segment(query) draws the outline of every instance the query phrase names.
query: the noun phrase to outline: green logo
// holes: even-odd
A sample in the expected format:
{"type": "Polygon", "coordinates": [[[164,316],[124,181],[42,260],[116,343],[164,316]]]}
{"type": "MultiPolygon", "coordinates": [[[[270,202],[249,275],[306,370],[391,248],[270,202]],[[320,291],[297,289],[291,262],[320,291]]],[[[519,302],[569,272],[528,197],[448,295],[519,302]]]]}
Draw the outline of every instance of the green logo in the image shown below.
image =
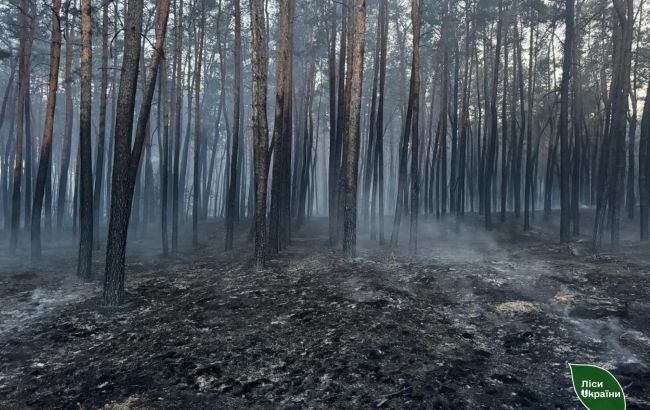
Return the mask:
{"type": "Polygon", "coordinates": [[[623,390],[620,384],[610,372],[598,366],[583,364],[569,364],[571,372],[573,385],[575,391],[579,399],[588,410],[626,410],[626,405],[625,398],[623,390]]]}

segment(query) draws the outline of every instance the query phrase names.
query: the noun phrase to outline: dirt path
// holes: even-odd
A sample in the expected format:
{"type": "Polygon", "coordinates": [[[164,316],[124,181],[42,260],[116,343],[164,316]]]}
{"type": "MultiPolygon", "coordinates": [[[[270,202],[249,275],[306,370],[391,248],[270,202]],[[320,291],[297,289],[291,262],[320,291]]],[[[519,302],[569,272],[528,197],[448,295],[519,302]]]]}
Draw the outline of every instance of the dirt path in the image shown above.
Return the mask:
{"type": "Polygon", "coordinates": [[[453,227],[423,224],[418,256],[395,254],[362,241],[360,257],[351,264],[340,260],[340,254],[326,249],[325,224],[316,224],[308,231],[299,233],[290,249],[270,261],[267,271],[252,273],[248,261],[248,250],[223,255],[219,237],[205,237],[210,246],[175,259],[149,260],[130,266],[129,303],[124,309],[109,312],[98,308],[97,289],[78,302],[68,303],[0,342],[0,408],[248,408],[252,407],[315,408],[580,408],[569,379],[568,362],[599,364],[613,371],[625,389],[629,408],[650,408],[650,303],[649,261],[640,255],[642,249],[626,248],[625,257],[591,256],[582,243],[558,247],[540,231],[525,236],[506,233],[488,235],[467,224],[458,235],[453,227]]]}

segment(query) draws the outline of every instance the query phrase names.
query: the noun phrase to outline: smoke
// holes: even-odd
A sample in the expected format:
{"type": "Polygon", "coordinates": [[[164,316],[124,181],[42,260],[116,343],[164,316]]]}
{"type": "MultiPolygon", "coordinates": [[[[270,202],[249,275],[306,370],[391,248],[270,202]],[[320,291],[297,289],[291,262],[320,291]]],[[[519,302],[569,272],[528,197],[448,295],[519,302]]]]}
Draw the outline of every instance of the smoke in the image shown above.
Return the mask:
{"type": "MultiPolygon", "coordinates": [[[[400,250],[393,252],[405,264],[417,265],[410,270],[397,270],[393,273],[414,285],[433,273],[432,283],[449,293],[455,305],[450,311],[459,309],[468,317],[483,315],[493,307],[498,321],[505,320],[515,328],[530,328],[525,319],[538,315],[558,325],[564,343],[568,344],[570,350],[579,351],[579,346],[588,346],[581,354],[600,352],[592,360],[612,369],[621,363],[637,363],[641,360],[630,347],[650,348],[650,338],[632,329],[621,318],[627,314],[627,305],[609,293],[606,288],[594,287],[585,276],[590,266],[582,265],[565,249],[559,250],[550,244],[531,241],[531,247],[525,243],[512,244],[513,236],[505,230],[498,232],[486,232],[478,221],[472,219],[466,223],[458,223],[453,216],[442,220],[423,219],[418,225],[418,246],[416,255],[409,251],[409,226],[407,218],[400,231],[400,250]]],[[[415,285],[412,290],[417,293],[419,289],[415,285]]],[[[529,237],[521,236],[521,240],[526,241],[529,237]]],[[[350,285],[357,284],[350,279],[350,285]]],[[[366,296],[361,291],[359,297],[366,296]]],[[[539,233],[532,232],[531,237],[539,233]]]]}
{"type": "Polygon", "coordinates": [[[0,307],[0,340],[3,340],[14,333],[23,329],[28,325],[45,317],[51,313],[57,308],[72,302],[76,302],[91,296],[95,292],[97,288],[95,284],[79,282],[73,279],[68,279],[62,283],[59,287],[40,287],[14,295],[0,307]]]}

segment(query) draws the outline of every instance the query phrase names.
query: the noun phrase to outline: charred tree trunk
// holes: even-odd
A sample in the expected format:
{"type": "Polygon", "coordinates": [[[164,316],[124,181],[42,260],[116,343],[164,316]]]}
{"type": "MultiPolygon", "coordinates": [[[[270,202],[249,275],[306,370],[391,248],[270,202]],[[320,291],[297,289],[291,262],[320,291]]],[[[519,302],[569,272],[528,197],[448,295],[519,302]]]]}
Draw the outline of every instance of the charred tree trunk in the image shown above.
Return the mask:
{"type": "Polygon", "coordinates": [[[170,149],[169,138],[169,100],[167,63],[165,58],[161,62],[161,85],[163,117],[163,132],[162,145],[163,154],[161,159],[162,163],[161,186],[161,223],[162,235],[161,235],[163,254],[167,255],[169,251],[168,228],[168,224],[169,174],[170,149]]]}
{"type": "Polygon", "coordinates": [[[255,270],[263,269],[266,247],[266,214],[267,192],[267,175],[268,171],[267,162],[268,141],[267,130],[266,104],[267,82],[267,52],[266,25],[264,17],[264,0],[250,0],[251,25],[252,75],[252,90],[253,94],[252,113],[255,180],[255,241],[254,262],[255,270]]]}
{"type": "Polygon", "coordinates": [[[240,0],[234,0],[235,10],[235,42],[234,46],[235,72],[235,86],[233,110],[233,130],[228,197],[226,213],[226,224],[225,251],[233,250],[234,226],[237,203],[238,162],[239,150],[240,119],[241,101],[241,73],[242,69],[241,44],[241,21],[240,0]]]}
{"type": "Polygon", "coordinates": [[[366,0],[354,0],[353,7],[354,30],[353,37],[351,55],[352,66],[348,68],[351,72],[350,77],[350,90],[345,135],[345,140],[343,148],[344,192],[344,209],[343,254],[348,260],[356,257],[357,211],[357,190],[359,135],[359,123],[360,119],[364,56],[366,8],[366,0]]]}
{"type": "Polygon", "coordinates": [[[336,24],[336,3],[332,3],[330,37],[330,45],[328,59],[329,93],[329,156],[328,179],[328,216],[330,245],[334,245],[333,240],[335,236],[335,215],[334,210],[337,205],[336,202],[336,171],[340,165],[340,161],[336,154],[337,132],[337,89],[336,60],[336,41],[337,37],[336,24]]]}
{"type": "Polygon", "coordinates": [[[97,148],[95,172],[94,192],[93,201],[94,207],[93,211],[94,237],[93,241],[97,250],[100,244],[99,235],[100,215],[102,211],[101,206],[102,184],[104,178],[105,140],[107,100],[108,74],[108,26],[109,22],[108,15],[108,2],[103,4],[102,27],[102,45],[101,68],[100,102],[99,121],[99,129],[97,141],[97,148]]]}
{"type": "MultiPolygon", "coordinates": [[[[411,155],[411,166],[410,231],[409,243],[412,254],[417,251],[417,240],[418,228],[419,206],[420,197],[419,192],[420,188],[419,163],[419,113],[420,91],[420,50],[419,50],[421,26],[421,16],[419,0],[412,0],[412,5],[411,16],[413,27],[413,45],[412,68],[411,74],[414,78],[412,100],[413,110],[411,124],[412,132],[411,155]]],[[[455,90],[457,94],[457,76],[455,90]]],[[[457,110],[454,115],[457,120],[457,110]]]]}
{"type": "Polygon", "coordinates": [[[530,224],[531,216],[531,207],[534,207],[533,190],[533,171],[534,167],[533,163],[532,134],[533,103],[534,95],[534,70],[535,60],[534,56],[536,52],[534,45],[535,41],[535,28],[532,17],[529,38],[529,52],[528,75],[528,90],[527,113],[526,144],[526,163],[524,189],[524,230],[529,230],[531,226],[530,224]]]}
{"type": "Polygon", "coordinates": [[[60,61],[61,38],[60,23],[60,16],[61,0],[53,0],[52,4],[51,35],[50,69],[45,123],[41,142],[40,157],[38,167],[34,199],[34,204],[32,208],[31,239],[31,253],[33,259],[41,259],[41,217],[43,201],[47,182],[46,180],[50,178],[51,166],[52,139],[57,90],[58,88],[58,76],[60,61]]]}
{"type": "Polygon", "coordinates": [[[312,164],[313,138],[313,118],[312,109],[315,90],[315,78],[316,72],[315,61],[311,61],[306,79],[305,88],[305,93],[303,121],[304,136],[303,143],[302,165],[299,173],[296,179],[299,180],[297,200],[297,214],[296,227],[299,228],[304,224],[305,218],[308,211],[307,196],[309,188],[309,177],[312,164]]]}
{"type": "MultiPolygon", "coordinates": [[[[65,94],[65,122],[63,136],[63,143],[61,155],[59,182],[57,205],[57,230],[62,231],[65,215],[66,202],[70,160],[71,156],[71,137],[73,124],[72,75],[72,46],[74,43],[74,34],[75,30],[69,27],[74,24],[74,16],[71,22],[66,24],[66,37],[65,55],[66,59],[65,66],[65,78],[64,82],[65,94]]],[[[68,18],[71,13],[67,12],[68,18]]]]}
{"type": "Polygon", "coordinates": [[[610,243],[613,249],[619,248],[620,240],[620,213],[624,195],[626,118],[630,88],[631,54],[634,14],[632,0],[614,0],[614,17],[613,54],[612,58],[613,68],[609,100],[611,117],[606,126],[606,138],[603,142],[601,161],[599,165],[599,195],[593,233],[593,243],[595,250],[600,246],[604,222],[605,212],[608,211],[608,215],[610,231],[610,243]]]}
{"type": "MultiPolygon", "coordinates": [[[[527,123],[524,92],[524,79],[522,59],[522,37],[519,30],[519,24],[515,24],[515,35],[517,59],[516,61],[517,67],[519,102],[520,115],[519,134],[513,167],[514,171],[513,176],[513,184],[514,208],[515,218],[520,218],[521,214],[521,186],[522,176],[523,148],[525,139],[527,123]]],[[[518,3],[514,5],[517,7],[518,3]]],[[[530,34],[532,35],[532,30],[530,34]]]]}
{"type": "Polygon", "coordinates": [[[455,212],[457,217],[457,223],[463,218],[465,211],[466,194],[467,156],[468,146],[467,142],[470,129],[469,108],[469,104],[471,85],[471,76],[473,60],[469,52],[473,46],[474,34],[470,29],[470,7],[468,6],[466,12],[465,35],[465,44],[464,51],[465,55],[461,109],[460,122],[460,132],[458,170],[458,179],[455,202],[456,206],[455,212]]]}
{"type": "MultiPolygon", "coordinates": [[[[9,104],[9,116],[10,120],[9,125],[6,135],[6,143],[4,143],[4,150],[2,156],[2,163],[0,167],[0,193],[1,199],[3,227],[6,229],[10,221],[9,208],[9,191],[8,187],[11,167],[10,160],[12,145],[12,140],[11,135],[13,132],[13,128],[15,116],[15,104],[9,104]]],[[[5,89],[2,106],[0,113],[0,132],[2,129],[7,112],[6,111],[8,100],[15,101],[16,88],[14,84],[15,75],[19,57],[16,57],[11,64],[11,72],[8,83],[5,89]]]]}
{"type": "MultiPolygon", "coordinates": [[[[404,203],[404,196],[407,191],[407,174],[408,152],[412,131],[417,128],[413,124],[414,111],[418,109],[416,100],[419,94],[419,56],[416,51],[418,47],[414,47],[411,69],[411,76],[409,86],[409,96],[408,100],[400,151],[397,198],[393,227],[390,245],[394,248],[398,246],[399,233],[404,203]]],[[[414,36],[413,38],[414,46],[419,46],[419,21],[418,0],[412,0],[412,13],[414,36]]]]}
{"type": "MultiPolygon", "coordinates": [[[[506,28],[503,33],[504,39],[504,57],[503,64],[504,68],[503,75],[503,89],[501,111],[501,168],[500,204],[500,221],[505,222],[506,217],[507,195],[508,178],[507,177],[507,156],[508,134],[507,104],[508,88],[509,49],[508,44],[508,31],[506,28]]],[[[510,138],[514,138],[512,134],[510,138]]]]}
{"type": "Polygon", "coordinates": [[[571,240],[571,235],[570,224],[571,220],[570,197],[570,171],[569,132],[569,120],[568,116],[569,100],[569,86],[571,75],[573,47],[574,25],[574,0],[567,0],[565,3],[566,7],[565,12],[565,35],[563,57],[562,75],[560,91],[560,113],[559,128],[560,150],[561,157],[560,162],[560,242],[564,243],[571,240]]]}
{"type": "Polygon", "coordinates": [[[649,237],[648,220],[648,216],[650,205],[650,165],[649,161],[650,157],[650,83],[649,81],[645,97],[642,117],[641,130],[639,145],[639,176],[638,180],[639,186],[640,212],[640,237],[641,241],[648,241],[649,237]]]}
{"type": "Polygon", "coordinates": [[[383,122],[384,114],[384,95],[386,76],[387,48],[388,26],[388,9],[387,0],[380,0],[381,30],[381,37],[379,69],[379,82],[376,129],[375,160],[375,176],[373,184],[376,188],[378,197],[374,198],[373,203],[377,203],[378,212],[379,234],[379,243],[383,245],[385,241],[384,226],[384,162],[383,157],[384,153],[383,144],[384,126],[383,122]]]}
{"type": "Polygon", "coordinates": [[[200,0],[201,23],[199,38],[196,42],[198,50],[196,57],[195,70],[195,114],[194,147],[193,180],[193,201],[192,224],[192,242],[194,246],[198,246],[198,221],[200,209],[201,195],[200,160],[201,138],[201,121],[200,116],[201,112],[200,105],[201,73],[202,67],[205,27],[205,9],[204,0],[200,0]]]}
{"type": "Polygon", "coordinates": [[[288,201],[287,187],[290,183],[290,157],[286,158],[287,148],[291,146],[292,125],[291,120],[291,101],[292,97],[291,80],[291,64],[292,22],[293,0],[281,0],[280,5],[279,49],[276,77],[277,81],[276,90],[273,138],[273,158],[269,236],[270,252],[277,253],[287,245],[287,236],[284,231],[289,228],[283,225],[286,220],[288,201]]]}
{"type": "Polygon", "coordinates": [[[376,121],[377,87],[379,71],[380,48],[381,38],[381,14],[378,15],[377,31],[373,64],[373,78],[371,94],[371,101],[369,117],[368,136],[368,142],[364,172],[363,187],[363,195],[361,204],[362,208],[363,222],[365,228],[368,229],[370,205],[371,184],[374,167],[374,148],[376,137],[376,121]]]}
{"type": "Polygon", "coordinates": [[[436,200],[438,204],[439,210],[438,216],[446,214],[448,189],[447,184],[447,136],[448,118],[449,96],[449,75],[449,53],[448,14],[449,2],[445,1],[445,21],[442,28],[443,36],[441,40],[443,43],[443,72],[440,123],[441,121],[438,161],[437,186],[437,191],[436,200]]]}
{"type": "Polygon", "coordinates": [[[499,0],[499,16],[497,24],[497,36],[496,47],[493,71],[491,95],[490,100],[490,117],[491,123],[490,128],[489,145],[487,151],[487,157],[485,161],[484,205],[485,209],[485,225],[487,230],[492,230],[492,216],[491,212],[492,206],[492,184],[497,144],[497,135],[498,131],[497,116],[497,99],[498,79],[499,73],[502,30],[503,19],[502,14],[502,1],[499,0]]]}
{"type": "MultiPolygon", "coordinates": [[[[581,181],[583,157],[583,144],[582,131],[584,118],[583,117],[583,108],[582,99],[583,93],[581,81],[581,33],[574,28],[574,38],[572,51],[573,55],[572,60],[572,86],[573,102],[572,111],[573,119],[572,126],[574,139],[573,144],[572,170],[571,181],[571,214],[570,218],[572,226],[572,235],[580,235],[580,205],[581,181]]],[[[580,13],[580,5],[576,11],[579,19],[580,13]]]]}
{"type": "Polygon", "coordinates": [[[634,219],[636,202],[634,182],[635,182],[635,143],[637,127],[638,95],[637,91],[638,87],[638,70],[640,41],[642,24],[643,1],[641,1],[639,7],[638,13],[639,19],[638,29],[636,35],[636,48],[634,58],[632,85],[630,94],[630,98],[632,106],[629,120],[628,137],[627,180],[626,181],[626,200],[625,200],[627,215],[630,220],[634,219]]]}
{"type": "Polygon", "coordinates": [[[79,145],[80,159],[79,195],[80,236],[77,275],[86,280],[91,280],[93,276],[92,267],[93,235],[93,208],[91,144],[91,121],[92,111],[91,100],[92,96],[91,86],[92,64],[92,28],[90,4],[90,0],[81,0],[81,40],[82,48],[81,52],[80,109],[79,131],[80,139],[79,145]]]}
{"type": "Polygon", "coordinates": [[[346,101],[345,67],[347,56],[347,47],[348,29],[347,24],[349,11],[348,10],[348,5],[344,4],[342,8],[342,24],[339,51],[339,60],[337,100],[336,141],[334,147],[334,151],[335,163],[329,165],[334,168],[330,170],[330,184],[333,184],[333,200],[334,208],[330,209],[330,244],[334,246],[338,245],[340,240],[341,212],[341,171],[342,161],[341,156],[343,142],[342,138],[345,125],[346,101]]]}
{"type": "Polygon", "coordinates": [[[174,71],[176,75],[174,95],[175,99],[173,106],[175,120],[174,121],[174,155],[172,175],[172,252],[178,252],[179,220],[179,203],[180,197],[179,187],[180,183],[179,178],[180,166],[181,136],[182,114],[182,94],[183,72],[182,68],[183,18],[183,0],[179,1],[178,9],[176,9],[176,0],[174,1],[175,33],[175,64],[174,71]]]}
{"type": "Polygon", "coordinates": [[[31,25],[29,13],[30,6],[27,0],[21,0],[20,27],[20,42],[19,85],[17,108],[15,161],[14,162],[12,203],[11,222],[11,233],[10,242],[11,252],[15,252],[18,242],[20,222],[21,187],[23,168],[23,158],[26,115],[25,116],[26,97],[28,93],[31,50],[31,25]]]}
{"type": "Polygon", "coordinates": [[[112,178],[113,191],[112,195],[106,256],[106,269],[103,296],[103,304],[109,306],[117,306],[123,302],[125,280],[124,269],[128,228],[135,185],[143,149],[159,66],[162,58],[170,0],[162,0],[156,9],[155,24],[156,39],[148,70],[147,83],[140,107],[133,145],[131,148],[131,139],[139,65],[140,43],[139,39],[142,26],[143,0],[131,0],[128,4],[126,19],[125,46],[117,105],[118,110],[115,128],[115,161],[112,178]]]}

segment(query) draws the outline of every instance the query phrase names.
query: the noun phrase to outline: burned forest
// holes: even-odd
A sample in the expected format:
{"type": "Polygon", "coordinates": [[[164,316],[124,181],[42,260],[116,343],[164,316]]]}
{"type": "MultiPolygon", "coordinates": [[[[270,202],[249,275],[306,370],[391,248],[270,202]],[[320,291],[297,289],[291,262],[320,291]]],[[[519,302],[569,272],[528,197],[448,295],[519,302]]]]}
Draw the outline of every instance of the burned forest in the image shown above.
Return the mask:
{"type": "Polygon", "coordinates": [[[650,409],[650,3],[637,0],[0,0],[0,409],[420,409],[650,409]]]}

